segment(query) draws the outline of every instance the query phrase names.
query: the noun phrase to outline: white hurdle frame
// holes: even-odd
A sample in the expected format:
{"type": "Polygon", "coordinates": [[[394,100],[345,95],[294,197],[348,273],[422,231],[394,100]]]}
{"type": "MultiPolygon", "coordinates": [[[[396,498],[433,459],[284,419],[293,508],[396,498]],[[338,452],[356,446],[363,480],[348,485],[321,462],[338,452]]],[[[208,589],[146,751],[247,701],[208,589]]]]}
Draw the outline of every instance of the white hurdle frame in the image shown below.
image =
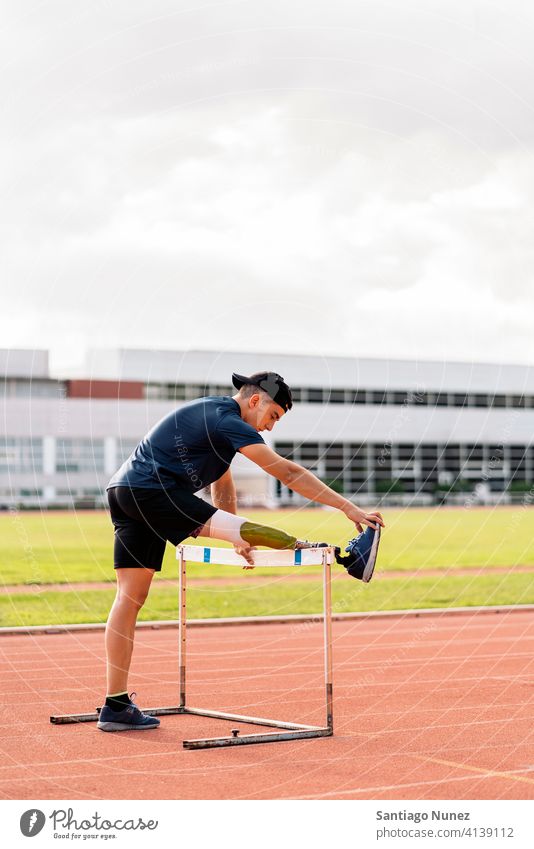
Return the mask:
{"type": "Polygon", "coordinates": [[[331,621],[331,565],[334,559],[334,546],[313,549],[254,551],[254,565],[264,567],[318,565],[323,565],[323,624],[326,726],[311,726],[263,718],[190,707],[186,706],[186,645],[187,623],[186,592],[186,563],[188,559],[197,562],[208,562],[220,565],[248,565],[245,559],[229,548],[214,548],[186,545],[177,547],[177,558],[179,562],[179,588],[180,602],[179,637],[180,705],[183,713],[283,729],[279,731],[240,735],[237,729],[232,729],[232,736],[183,740],[183,747],[187,749],[199,749],[320,737],[333,736],[332,632],[331,621]]]}
{"type": "MultiPolygon", "coordinates": [[[[254,551],[254,565],[265,567],[323,565],[323,634],[326,725],[322,726],[312,726],[258,717],[227,713],[203,708],[189,707],[186,702],[187,598],[186,565],[188,561],[241,566],[248,565],[247,561],[230,548],[215,548],[180,544],[176,549],[176,556],[179,563],[179,609],[178,628],[179,704],[175,706],[143,709],[143,713],[154,716],[176,714],[187,714],[258,725],[280,729],[273,732],[240,735],[238,729],[232,729],[231,736],[183,740],[183,747],[187,749],[198,749],[333,736],[332,618],[331,607],[331,565],[334,561],[335,551],[334,546],[294,550],[268,550],[254,551]]],[[[50,722],[57,724],[98,721],[100,707],[94,713],[51,716],[50,722]]]]}

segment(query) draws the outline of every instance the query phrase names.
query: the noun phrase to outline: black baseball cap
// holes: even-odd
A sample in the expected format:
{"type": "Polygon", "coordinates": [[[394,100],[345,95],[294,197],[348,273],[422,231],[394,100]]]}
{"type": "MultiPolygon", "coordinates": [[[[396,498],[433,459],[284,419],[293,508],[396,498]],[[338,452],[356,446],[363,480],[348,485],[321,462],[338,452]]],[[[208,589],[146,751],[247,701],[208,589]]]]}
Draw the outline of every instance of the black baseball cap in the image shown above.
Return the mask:
{"type": "Polygon", "coordinates": [[[259,387],[265,391],[270,397],[286,411],[292,408],[293,404],[291,390],[284,380],[279,374],[272,372],[257,372],[248,377],[237,373],[232,373],[232,382],[235,388],[239,389],[246,384],[251,384],[259,387]]]}

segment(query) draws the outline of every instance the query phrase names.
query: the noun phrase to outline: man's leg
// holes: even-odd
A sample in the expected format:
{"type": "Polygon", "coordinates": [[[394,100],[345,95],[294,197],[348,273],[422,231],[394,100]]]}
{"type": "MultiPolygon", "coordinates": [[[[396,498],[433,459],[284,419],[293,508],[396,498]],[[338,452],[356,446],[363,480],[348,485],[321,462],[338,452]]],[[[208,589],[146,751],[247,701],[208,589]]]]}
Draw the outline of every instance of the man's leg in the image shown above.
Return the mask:
{"type": "Polygon", "coordinates": [[[107,693],[109,697],[127,691],[128,674],[132,656],[134,635],[137,616],[146,599],[154,573],[154,569],[124,567],[116,569],[117,577],[117,593],[107,621],[105,635],[105,643],[107,658],[107,693]]]}
{"type": "Polygon", "coordinates": [[[197,536],[202,536],[229,541],[235,545],[250,546],[256,546],[261,545],[276,549],[289,549],[293,550],[297,547],[306,547],[310,544],[306,541],[302,541],[280,529],[254,522],[219,509],[216,513],[209,519],[199,532],[197,536]]]}

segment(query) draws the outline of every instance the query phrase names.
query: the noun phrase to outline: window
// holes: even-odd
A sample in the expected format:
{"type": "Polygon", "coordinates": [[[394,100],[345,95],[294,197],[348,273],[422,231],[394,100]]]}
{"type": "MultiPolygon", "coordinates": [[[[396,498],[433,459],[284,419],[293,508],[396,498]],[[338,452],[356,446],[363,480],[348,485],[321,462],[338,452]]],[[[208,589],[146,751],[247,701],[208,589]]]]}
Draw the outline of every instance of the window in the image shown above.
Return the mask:
{"type": "Polygon", "coordinates": [[[504,449],[503,445],[491,445],[488,447],[487,470],[490,476],[502,476],[504,472],[504,449]]]}
{"type": "Polygon", "coordinates": [[[345,390],[341,389],[332,389],[328,395],[326,390],[325,395],[324,401],[327,403],[337,403],[337,404],[345,402],[345,390]]]}
{"type": "Polygon", "coordinates": [[[513,445],[509,447],[510,457],[510,475],[512,479],[524,481],[527,480],[527,465],[526,461],[527,455],[527,450],[525,446],[517,445],[513,445]]]}
{"type": "Polygon", "coordinates": [[[413,444],[399,444],[397,447],[397,456],[394,470],[394,476],[400,478],[413,477],[416,471],[416,446],[413,444]]]}
{"type": "Polygon", "coordinates": [[[319,460],[319,447],[318,443],[303,443],[300,448],[300,460],[298,461],[304,467],[310,470],[315,470],[319,460]]]}
{"type": "Polygon", "coordinates": [[[145,384],[145,398],[152,400],[173,400],[178,401],[185,400],[186,396],[186,388],[184,384],[145,384]]]}
{"type": "Polygon", "coordinates": [[[348,490],[354,494],[361,492],[365,493],[369,491],[368,456],[368,446],[365,444],[349,443],[348,447],[347,466],[346,478],[348,490]]]}
{"type": "Polygon", "coordinates": [[[223,396],[234,395],[237,390],[233,387],[226,385],[214,385],[206,387],[206,395],[223,396]]]}
{"type": "MultiPolygon", "coordinates": [[[[530,396],[513,395],[509,396],[502,394],[494,395],[483,393],[470,393],[439,391],[432,392],[409,390],[400,391],[374,390],[359,390],[347,389],[345,390],[332,390],[328,395],[328,390],[324,390],[324,401],[332,403],[371,404],[379,405],[390,403],[397,405],[422,405],[448,407],[465,407],[469,406],[482,407],[534,407],[534,398],[530,396]]],[[[321,390],[307,390],[311,393],[316,393],[321,390]]]]}
{"type": "Polygon", "coordinates": [[[392,445],[389,443],[383,443],[381,444],[376,444],[372,446],[372,459],[374,472],[378,477],[389,478],[391,477],[392,462],[392,445]]]}
{"type": "Polygon", "coordinates": [[[439,478],[438,466],[440,450],[437,444],[426,444],[419,447],[420,460],[421,464],[421,479],[422,477],[421,490],[428,492],[432,492],[438,482],[439,478]]]}
{"type": "Polygon", "coordinates": [[[352,390],[348,392],[348,403],[355,404],[366,404],[366,390],[352,390]]]}
{"type": "Polygon", "coordinates": [[[293,450],[294,450],[292,442],[277,442],[274,446],[274,450],[281,456],[285,458],[291,459],[293,454],[293,450]]]}
{"type": "Polygon", "coordinates": [[[342,460],[344,454],[343,443],[334,443],[325,447],[325,456],[329,459],[337,459],[342,460]]]}
{"type": "Polygon", "coordinates": [[[399,461],[404,462],[412,462],[415,458],[416,446],[412,444],[398,444],[398,455],[399,461]]]}
{"type": "Polygon", "coordinates": [[[147,399],[158,400],[164,398],[166,393],[165,387],[157,384],[145,384],[145,396],[147,399]]]}
{"type": "Polygon", "coordinates": [[[87,439],[58,439],[56,449],[56,472],[76,472],[104,471],[104,442],[100,439],[93,440],[87,439]]]}
{"type": "Polygon", "coordinates": [[[10,397],[20,397],[35,398],[40,397],[61,398],[66,396],[66,386],[64,382],[56,381],[52,379],[18,379],[6,379],[0,380],[0,394],[10,397]]]}
{"type": "Polygon", "coordinates": [[[339,477],[342,479],[344,466],[344,454],[343,443],[335,443],[326,447],[324,458],[325,460],[325,473],[328,478],[339,477]]]}
{"type": "Polygon", "coordinates": [[[527,406],[527,397],[520,395],[511,395],[510,398],[510,402],[512,407],[523,408],[527,406]]]}
{"type": "Polygon", "coordinates": [[[184,384],[178,384],[176,385],[170,385],[168,388],[167,397],[169,400],[182,401],[186,399],[186,388],[184,384]]]}
{"type": "Polygon", "coordinates": [[[410,403],[421,405],[428,405],[429,401],[428,394],[425,392],[420,392],[416,391],[409,393],[409,397],[410,403]]]}
{"type": "Polygon", "coordinates": [[[372,391],[371,394],[372,403],[382,405],[387,403],[387,393],[383,391],[372,391]]]}
{"type": "Polygon", "coordinates": [[[8,472],[12,474],[18,473],[35,472],[43,472],[43,440],[38,438],[4,437],[0,439],[0,472],[8,472]]]}
{"type": "Polygon", "coordinates": [[[424,444],[420,446],[421,456],[424,462],[428,463],[428,461],[436,462],[438,454],[438,446],[435,444],[424,444]]]}
{"type": "Polygon", "coordinates": [[[205,385],[193,384],[184,385],[180,384],[173,387],[174,395],[170,396],[176,400],[194,400],[198,398],[203,397],[207,394],[207,387],[205,385]]]}
{"type": "Polygon", "coordinates": [[[462,468],[462,475],[469,477],[481,477],[484,471],[484,450],[482,445],[465,445],[465,459],[462,468]]]}
{"type": "MultiPolygon", "coordinates": [[[[497,407],[534,408],[534,396],[529,395],[481,393],[474,392],[422,391],[416,389],[396,390],[379,389],[371,390],[348,388],[307,387],[300,386],[291,388],[294,403],[368,404],[381,405],[385,404],[451,407],[497,407]]],[[[235,391],[232,386],[218,384],[168,383],[146,383],[145,388],[145,397],[154,400],[186,401],[210,395],[233,395],[235,391]]],[[[22,383],[17,387],[4,380],[0,385],[0,393],[14,394],[18,392],[35,395],[64,395],[64,386],[58,382],[42,382],[42,386],[37,381],[22,383]]]]}
{"type": "Polygon", "coordinates": [[[348,447],[348,463],[350,472],[354,476],[361,476],[365,477],[367,473],[367,449],[366,445],[351,444],[348,447]]]}
{"type": "Polygon", "coordinates": [[[460,466],[460,445],[447,445],[443,452],[441,462],[441,471],[450,472],[455,475],[459,474],[460,466]]]}

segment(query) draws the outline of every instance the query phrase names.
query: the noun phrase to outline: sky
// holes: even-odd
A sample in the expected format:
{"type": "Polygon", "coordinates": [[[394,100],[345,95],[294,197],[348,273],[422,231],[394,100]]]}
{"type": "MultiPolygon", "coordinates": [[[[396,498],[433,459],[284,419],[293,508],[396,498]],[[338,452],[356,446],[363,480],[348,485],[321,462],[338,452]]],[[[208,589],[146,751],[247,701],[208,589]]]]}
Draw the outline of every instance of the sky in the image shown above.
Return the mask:
{"type": "Polygon", "coordinates": [[[528,2],[332,0],[247,0],[205,3],[195,0],[112,0],[43,2],[2,3],[0,42],[1,166],[1,348],[48,348],[56,371],[79,365],[89,347],[117,347],[265,351],[423,359],[534,363],[534,159],[534,9],[528,2]]]}

